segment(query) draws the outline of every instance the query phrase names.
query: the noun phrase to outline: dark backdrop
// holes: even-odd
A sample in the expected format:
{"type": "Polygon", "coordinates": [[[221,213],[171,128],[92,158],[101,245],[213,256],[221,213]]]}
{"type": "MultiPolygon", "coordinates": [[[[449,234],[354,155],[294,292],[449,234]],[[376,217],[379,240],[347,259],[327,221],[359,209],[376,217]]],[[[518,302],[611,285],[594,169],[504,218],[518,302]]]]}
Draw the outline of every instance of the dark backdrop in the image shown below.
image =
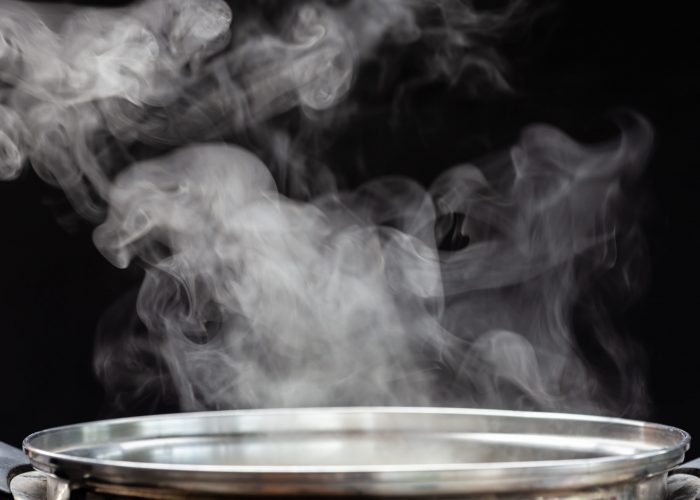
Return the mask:
{"type": "MultiPolygon", "coordinates": [[[[576,0],[551,2],[555,7],[515,42],[502,48],[510,56],[515,94],[450,103],[449,93],[426,93],[413,118],[406,121],[392,139],[365,138],[363,143],[377,159],[382,171],[402,172],[428,180],[453,161],[466,159],[464,153],[479,156],[511,144],[523,126],[536,121],[551,122],[581,139],[602,137],[613,132],[609,114],[617,107],[636,109],[650,120],[656,132],[655,150],[642,183],[648,194],[642,221],[650,258],[649,288],[634,306],[618,311],[616,320],[622,330],[645,346],[651,397],[651,419],[681,427],[700,437],[700,417],[694,412],[700,399],[700,366],[695,347],[700,248],[696,234],[698,227],[696,191],[700,186],[700,67],[697,54],[700,38],[691,2],[653,4],[649,2],[576,0]],[[442,152],[437,158],[427,155],[439,145],[442,152]],[[453,131],[447,134],[430,135],[436,129],[453,131]]],[[[0,381],[0,439],[18,446],[25,434],[46,427],[104,417],[105,397],[92,371],[93,335],[102,313],[119,297],[139,283],[139,270],[117,271],[100,256],[91,242],[91,227],[75,218],[60,193],[40,183],[31,173],[12,183],[0,183],[0,381]]],[[[350,148],[360,131],[349,132],[347,141],[350,148]]]]}

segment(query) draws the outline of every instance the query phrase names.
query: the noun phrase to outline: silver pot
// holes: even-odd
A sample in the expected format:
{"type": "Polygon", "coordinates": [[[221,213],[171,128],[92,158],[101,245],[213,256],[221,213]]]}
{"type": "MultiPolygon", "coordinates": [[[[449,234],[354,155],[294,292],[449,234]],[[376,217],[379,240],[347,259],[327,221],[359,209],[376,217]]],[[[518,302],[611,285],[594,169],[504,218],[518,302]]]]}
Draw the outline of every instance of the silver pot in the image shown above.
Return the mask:
{"type": "Polygon", "coordinates": [[[578,415],[467,409],[374,407],[224,411],[129,418],[74,425],[37,432],[24,440],[24,450],[34,468],[48,475],[50,490],[57,499],[71,488],[143,498],[202,498],[245,495],[298,496],[340,496],[577,499],[665,499],[667,473],[683,461],[690,439],[686,432],[672,427],[638,421],[578,415]]]}

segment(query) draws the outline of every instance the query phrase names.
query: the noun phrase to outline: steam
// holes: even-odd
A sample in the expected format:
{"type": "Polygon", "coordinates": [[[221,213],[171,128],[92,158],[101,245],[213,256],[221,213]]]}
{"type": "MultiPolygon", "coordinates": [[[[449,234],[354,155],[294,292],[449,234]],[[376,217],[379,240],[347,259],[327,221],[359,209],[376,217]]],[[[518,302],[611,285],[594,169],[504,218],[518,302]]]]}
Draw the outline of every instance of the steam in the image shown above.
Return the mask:
{"type": "Polygon", "coordinates": [[[2,178],[16,177],[23,159],[28,158],[42,178],[63,188],[81,214],[98,222],[105,212],[101,200],[107,197],[109,180],[123,167],[125,153],[136,143],[168,148],[203,139],[221,139],[237,131],[254,129],[267,119],[298,107],[311,112],[330,108],[348,93],[359,63],[373,57],[375,48],[382,42],[408,43],[424,35],[434,50],[425,65],[421,79],[456,78],[470,67],[499,86],[505,86],[498,56],[488,51],[478,39],[499,31],[521,4],[516,2],[502,13],[481,14],[452,0],[442,2],[357,0],[332,7],[322,2],[290,3],[277,16],[277,30],[262,23],[258,9],[242,9],[238,23],[232,26],[233,12],[222,0],[149,0],[124,9],[71,9],[42,5],[38,10],[7,0],[0,7],[0,81],[8,85],[0,91],[4,105],[0,110],[0,121],[14,136],[5,131],[0,143],[7,158],[0,165],[2,178]],[[438,18],[421,29],[418,18],[426,13],[438,18]],[[18,130],[32,130],[31,142],[18,130]]]}
{"type": "Polygon", "coordinates": [[[178,378],[180,402],[187,408],[337,404],[436,404],[445,396],[439,385],[446,371],[454,373],[459,389],[454,401],[478,405],[590,410],[602,388],[593,381],[574,348],[569,312],[576,297],[576,262],[586,255],[592,267],[611,264],[606,254],[617,229],[608,212],[621,198],[619,179],[640,162],[641,145],[648,143],[650,131],[640,120],[615,143],[586,149],[551,127],[531,127],[511,153],[508,180],[496,190],[476,166],[463,165],[443,174],[428,191],[406,178],[375,179],[357,191],[330,193],[303,204],[279,195],[267,169],[255,156],[235,146],[217,144],[189,146],[164,157],[134,165],[117,179],[111,192],[109,217],[95,232],[95,243],[114,264],[124,268],[135,256],[147,264],[147,276],[138,298],[139,316],[151,332],[158,332],[168,371],[178,378]],[[434,229],[439,219],[457,213],[465,215],[459,230],[475,237],[464,249],[441,253],[436,246],[447,235],[434,229]]]}
{"type": "Polygon", "coordinates": [[[314,172],[303,150],[316,144],[317,128],[331,130],[359,105],[351,93],[360,68],[370,60],[382,65],[385,48],[424,48],[416,80],[469,86],[480,80],[507,91],[503,63],[489,42],[520,17],[524,3],[515,1],[500,11],[481,11],[460,1],[358,1],[242,4],[238,10],[218,0],[153,0],[118,9],[32,8],[8,1],[0,7],[0,177],[12,179],[29,163],[42,178],[61,187],[80,213],[98,224],[93,240],[114,266],[144,265],[146,275],[135,306],[145,333],[136,328],[98,339],[96,366],[109,391],[136,393],[171,384],[183,409],[277,406],[381,404],[444,404],[617,413],[640,399],[640,384],[613,337],[601,337],[601,348],[617,363],[617,386],[614,394],[588,367],[574,339],[572,313],[583,277],[619,265],[616,244],[630,228],[618,214],[626,202],[622,186],[637,177],[651,141],[651,127],[636,115],[621,122],[619,140],[597,145],[581,145],[554,127],[530,126],[509,153],[493,161],[455,166],[427,188],[401,177],[375,179],[353,191],[338,189],[328,167],[314,172]],[[259,155],[231,143],[254,136],[259,155]],[[274,119],[298,111],[297,130],[274,119]]]}

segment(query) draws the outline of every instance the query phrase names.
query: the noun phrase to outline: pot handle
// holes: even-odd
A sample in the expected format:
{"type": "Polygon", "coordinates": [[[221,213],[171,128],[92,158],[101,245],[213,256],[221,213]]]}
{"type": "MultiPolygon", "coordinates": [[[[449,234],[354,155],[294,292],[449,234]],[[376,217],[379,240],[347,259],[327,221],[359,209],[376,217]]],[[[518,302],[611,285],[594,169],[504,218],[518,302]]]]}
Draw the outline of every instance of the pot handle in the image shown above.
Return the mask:
{"type": "Polygon", "coordinates": [[[671,475],[676,474],[683,474],[695,476],[700,478],[700,457],[693,460],[682,464],[678,466],[670,472],[671,475]]]}
{"type": "Polygon", "coordinates": [[[19,474],[32,470],[29,460],[21,450],[6,444],[0,441],[0,494],[4,493],[11,494],[10,486],[10,482],[13,477],[19,474]]]}
{"type": "Polygon", "coordinates": [[[669,473],[669,477],[667,483],[667,500],[696,500],[700,498],[700,458],[679,465],[669,473]]]}

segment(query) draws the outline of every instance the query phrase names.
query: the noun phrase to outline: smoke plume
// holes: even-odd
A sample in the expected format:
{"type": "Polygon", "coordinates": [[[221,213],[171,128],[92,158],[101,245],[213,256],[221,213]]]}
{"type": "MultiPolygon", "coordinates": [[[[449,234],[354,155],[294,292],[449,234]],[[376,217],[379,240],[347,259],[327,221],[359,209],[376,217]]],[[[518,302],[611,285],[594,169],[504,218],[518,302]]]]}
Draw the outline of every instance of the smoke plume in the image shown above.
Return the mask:
{"type": "Polygon", "coordinates": [[[149,0],[121,8],[93,9],[4,2],[0,7],[0,177],[12,180],[28,164],[46,181],[62,188],[79,213],[98,225],[93,236],[98,249],[117,267],[142,264],[146,274],[136,301],[138,320],[116,336],[100,336],[95,365],[109,392],[133,394],[171,385],[182,409],[320,405],[439,404],[616,413],[641,400],[641,384],[618,342],[597,317],[598,344],[616,366],[614,390],[591,370],[574,337],[572,316],[582,282],[609,268],[625,269],[620,241],[635,231],[633,222],[622,216],[627,202],[623,187],[638,176],[652,138],[649,124],[634,114],[621,119],[619,138],[602,144],[582,145],[554,127],[533,124],[510,151],[487,161],[459,165],[441,174],[428,188],[403,177],[377,178],[352,191],[338,185],[331,165],[317,162],[324,139],[361,106],[353,93],[363,65],[385,65],[402,50],[418,53],[409,85],[431,83],[508,91],[505,65],[493,41],[529,15],[522,0],[486,11],[456,0],[304,2],[224,2],[217,0],[149,0]],[[278,120],[294,112],[296,120],[278,120]]]}

